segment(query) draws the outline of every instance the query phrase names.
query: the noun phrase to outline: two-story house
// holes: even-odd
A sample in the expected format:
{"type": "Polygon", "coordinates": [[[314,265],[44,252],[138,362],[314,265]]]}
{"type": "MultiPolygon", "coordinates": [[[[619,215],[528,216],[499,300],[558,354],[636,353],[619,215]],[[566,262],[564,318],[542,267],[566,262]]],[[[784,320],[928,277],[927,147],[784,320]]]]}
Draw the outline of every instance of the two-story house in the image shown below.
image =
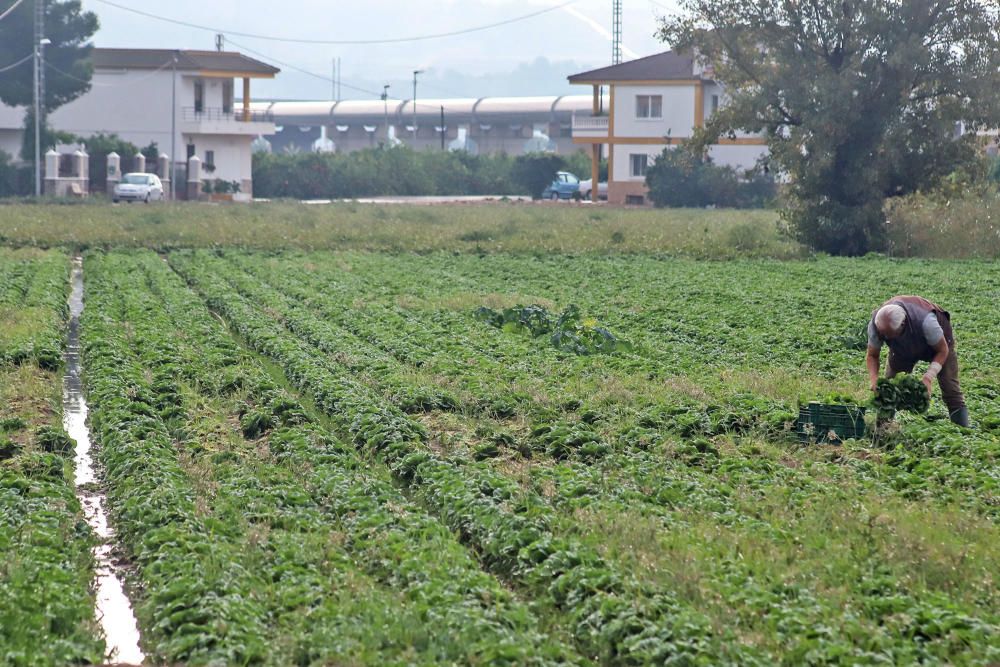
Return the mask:
{"type": "MultiPolygon", "coordinates": [[[[607,146],[608,170],[608,200],[613,203],[646,204],[647,192],[645,184],[646,169],[665,148],[683,143],[723,102],[724,88],[713,80],[711,70],[704,70],[692,56],[668,51],[643,58],[570,76],[569,83],[593,86],[593,101],[591,115],[576,113],[571,124],[574,143],[592,146],[592,175],[596,176],[602,144],[607,146]],[[600,92],[602,85],[609,88],[608,109],[602,110],[600,92]]],[[[752,167],[767,151],[764,139],[749,135],[739,135],[733,139],[724,139],[710,147],[709,154],[715,163],[745,169],[752,167]]]]}
{"type": "MultiPolygon", "coordinates": [[[[182,180],[188,159],[196,154],[201,161],[203,178],[238,182],[245,193],[252,192],[251,144],[258,136],[274,134],[274,124],[266,114],[250,111],[251,79],[272,78],[279,72],[277,68],[236,52],[148,49],[93,48],[92,53],[93,72],[90,91],[56,110],[48,117],[52,128],[86,138],[98,133],[115,134],[141,148],[155,141],[161,153],[170,155],[182,180]]],[[[15,155],[19,150],[23,113],[7,109],[0,116],[0,121],[15,128],[0,127],[0,138],[7,141],[1,148],[15,155]]]]}

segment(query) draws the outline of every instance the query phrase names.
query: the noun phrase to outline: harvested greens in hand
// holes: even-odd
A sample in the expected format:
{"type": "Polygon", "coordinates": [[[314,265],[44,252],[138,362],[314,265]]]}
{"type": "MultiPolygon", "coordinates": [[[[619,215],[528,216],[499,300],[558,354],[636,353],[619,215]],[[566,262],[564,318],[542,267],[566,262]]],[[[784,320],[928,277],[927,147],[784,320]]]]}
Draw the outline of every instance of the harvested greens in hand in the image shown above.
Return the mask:
{"type": "Polygon", "coordinates": [[[930,399],[927,389],[918,376],[902,373],[891,379],[883,377],[877,381],[873,405],[881,412],[889,412],[905,410],[917,413],[924,413],[929,409],[930,399]]]}

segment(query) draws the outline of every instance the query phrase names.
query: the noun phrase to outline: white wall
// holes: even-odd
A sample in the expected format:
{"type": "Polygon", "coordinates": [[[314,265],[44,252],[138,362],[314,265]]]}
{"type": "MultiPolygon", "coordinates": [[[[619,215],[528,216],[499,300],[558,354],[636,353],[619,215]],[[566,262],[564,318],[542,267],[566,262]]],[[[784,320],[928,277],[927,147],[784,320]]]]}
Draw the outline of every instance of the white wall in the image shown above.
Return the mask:
{"type": "Polygon", "coordinates": [[[0,150],[9,155],[12,160],[16,162],[20,160],[20,155],[22,144],[22,130],[6,129],[0,128],[0,150]]]}
{"type": "Polygon", "coordinates": [[[202,172],[203,178],[231,181],[241,181],[251,179],[252,147],[253,136],[199,135],[193,138],[196,153],[204,166],[206,151],[215,150],[215,162],[216,170],[210,174],[203,167],[202,172]]]}
{"type": "MultiPolygon", "coordinates": [[[[155,140],[162,152],[170,153],[171,101],[171,71],[152,72],[148,70],[140,70],[115,72],[104,70],[94,71],[91,91],[54,111],[50,116],[51,125],[56,129],[71,132],[85,137],[98,133],[115,134],[141,148],[155,140]]],[[[180,86],[178,86],[178,108],[180,104],[180,86]]],[[[178,74],[178,82],[183,78],[178,74]]]]}
{"type": "Polygon", "coordinates": [[[24,120],[25,108],[8,107],[0,102],[0,149],[10,155],[16,161],[18,161],[22,143],[22,131],[24,120]]]}
{"type": "MultiPolygon", "coordinates": [[[[646,154],[650,165],[658,157],[667,146],[663,145],[637,144],[616,144],[614,148],[614,155],[611,180],[623,182],[644,182],[644,177],[635,177],[630,175],[632,154],[646,154]]],[[[709,150],[709,154],[715,163],[721,166],[731,166],[737,169],[744,170],[754,167],[759,157],[765,155],[768,147],[753,145],[748,146],[740,145],[712,145],[709,150]]]]}
{"type": "Polygon", "coordinates": [[[652,164],[655,158],[660,155],[666,146],[662,145],[638,144],[615,144],[614,148],[612,172],[609,176],[610,180],[625,182],[644,182],[644,176],[634,177],[630,175],[631,154],[643,154],[647,156],[648,164],[652,164]]]}
{"type": "Polygon", "coordinates": [[[725,97],[722,85],[712,82],[703,84],[704,103],[703,101],[704,120],[708,120],[712,114],[712,100],[713,96],[718,96],[720,109],[725,103],[725,97]]]}
{"type": "Polygon", "coordinates": [[[690,136],[694,123],[694,108],[696,87],[692,85],[652,85],[638,86],[615,85],[614,90],[614,125],[613,132],[616,138],[625,137],[663,137],[668,135],[681,138],[690,136]],[[636,119],[636,95],[662,95],[662,119],[636,119]]]}
{"type": "Polygon", "coordinates": [[[742,170],[754,167],[759,157],[767,154],[767,147],[755,145],[746,146],[742,145],[714,145],[709,148],[709,155],[715,163],[721,166],[730,166],[742,170]]]}
{"type": "MultiPolygon", "coordinates": [[[[722,108],[727,102],[724,87],[717,83],[712,82],[704,84],[703,88],[704,98],[704,113],[706,121],[712,114],[712,97],[716,95],[719,97],[719,107],[722,108]]],[[[739,138],[747,138],[760,137],[761,135],[741,131],[737,131],[735,135],[739,138]]]]}

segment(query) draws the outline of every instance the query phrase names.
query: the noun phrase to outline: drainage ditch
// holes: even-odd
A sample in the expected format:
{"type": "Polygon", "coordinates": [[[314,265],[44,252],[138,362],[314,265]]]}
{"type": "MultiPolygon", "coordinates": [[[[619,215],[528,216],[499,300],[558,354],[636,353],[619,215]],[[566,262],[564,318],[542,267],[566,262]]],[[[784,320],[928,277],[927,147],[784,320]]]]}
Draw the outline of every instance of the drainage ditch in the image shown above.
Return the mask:
{"type": "Polygon", "coordinates": [[[88,409],[82,388],[80,356],[79,319],[83,309],[83,282],[82,259],[76,258],[73,265],[68,342],[65,355],[66,372],[63,378],[63,425],[68,435],[76,441],[75,464],[75,480],[76,494],[82,505],[86,520],[100,541],[93,551],[97,566],[96,576],[97,590],[95,615],[104,632],[108,655],[112,663],[138,665],[146,659],[139,645],[139,630],[132,608],[122,583],[122,567],[115,562],[115,538],[105,510],[106,497],[98,482],[91,453],[90,433],[86,423],[88,409]]]}

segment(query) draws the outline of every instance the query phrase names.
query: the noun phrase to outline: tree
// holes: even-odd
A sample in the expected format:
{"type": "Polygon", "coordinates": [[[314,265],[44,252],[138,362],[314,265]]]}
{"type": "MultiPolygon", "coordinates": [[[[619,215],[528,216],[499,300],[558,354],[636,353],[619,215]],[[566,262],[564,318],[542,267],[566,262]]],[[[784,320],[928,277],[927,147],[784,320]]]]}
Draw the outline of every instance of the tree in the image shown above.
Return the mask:
{"type": "Polygon", "coordinates": [[[682,0],[680,13],[661,22],[660,37],[678,49],[698,54],[699,62],[714,69],[714,78],[726,86],[726,103],[694,136],[691,148],[702,150],[722,136],[735,136],[735,131],[762,132],[767,139],[771,164],[790,178],[785,216],[801,239],[815,248],[837,254],[860,254],[885,247],[884,199],[928,188],[969,159],[976,149],[971,132],[956,138],[956,123],[963,122],[968,131],[999,124],[998,103],[1000,56],[1000,15],[995,0],[814,0],[805,3],[785,0],[682,0]]]}
{"type": "Polygon", "coordinates": [[[512,178],[517,185],[527,190],[533,199],[540,199],[545,188],[555,180],[558,171],[564,168],[565,160],[560,156],[549,153],[528,153],[518,156],[515,160],[512,174],[512,178]]]}
{"type": "MultiPolygon", "coordinates": [[[[45,47],[45,93],[42,101],[43,121],[49,112],[89,91],[92,66],[88,58],[92,47],[88,41],[98,28],[98,18],[93,12],[83,12],[79,0],[47,0],[44,16],[44,36],[52,42],[45,47]]],[[[33,54],[35,3],[43,0],[24,1],[0,23],[0,66],[11,64],[33,54]]],[[[0,77],[0,101],[10,106],[24,106],[30,108],[33,103],[33,78],[31,59],[0,77]]],[[[5,9],[13,5],[12,0],[0,0],[0,8],[5,9]]],[[[33,135],[27,146],[34,153],[33,135]]],[[[43,141],[44,146],[52,146],[48,141],[43,141]]],[[[50,133],[43,135],[51,141],[50,133]]]]}

